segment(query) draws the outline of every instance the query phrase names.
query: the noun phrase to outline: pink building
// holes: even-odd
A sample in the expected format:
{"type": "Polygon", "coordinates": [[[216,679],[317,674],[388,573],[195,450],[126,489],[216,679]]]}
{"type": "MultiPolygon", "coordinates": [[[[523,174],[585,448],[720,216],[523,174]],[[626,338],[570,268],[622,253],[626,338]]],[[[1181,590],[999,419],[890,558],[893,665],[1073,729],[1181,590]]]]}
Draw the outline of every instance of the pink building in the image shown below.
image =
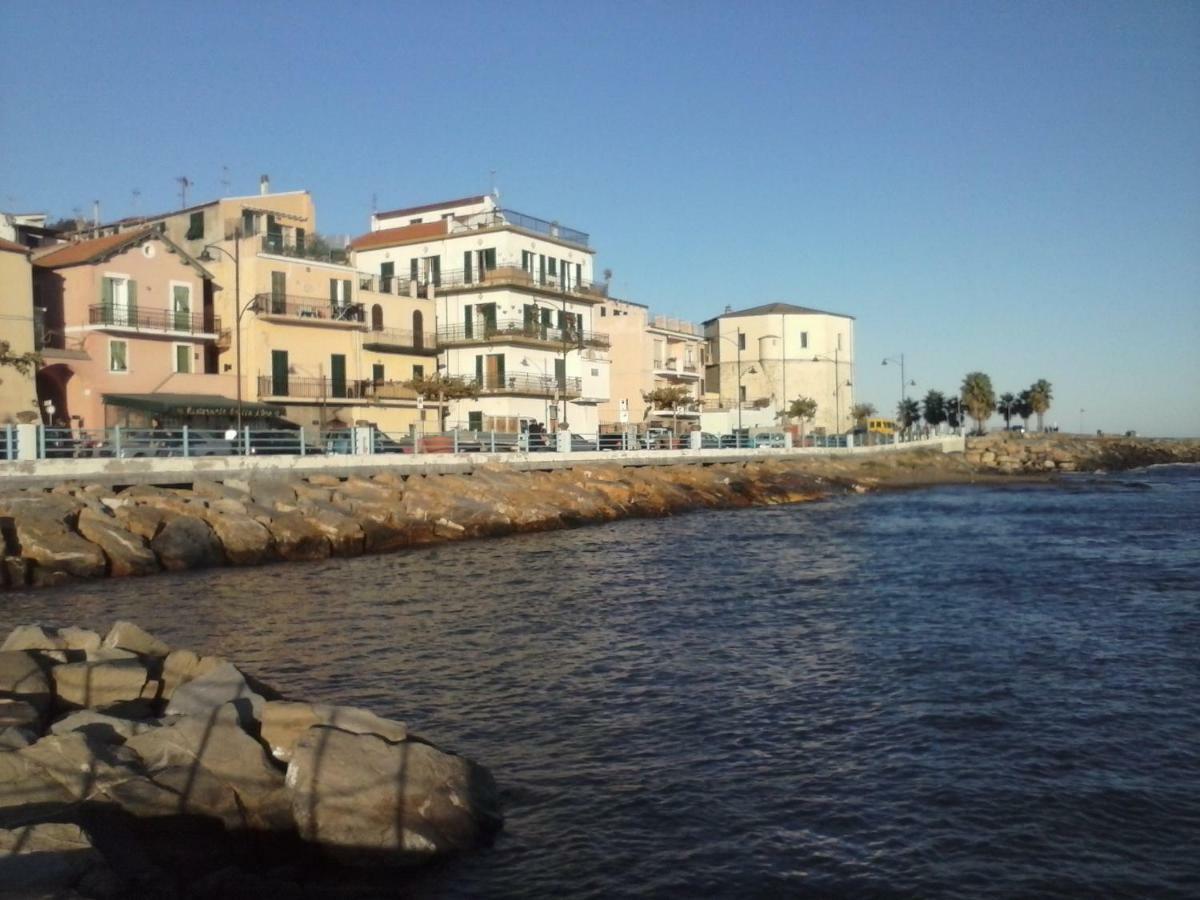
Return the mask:
{"type": "Polygon", "coordinates": [[[38,374],[39,397],[52,403],[55,423],[84,428],[146,423],[152,408],[163,420],[190,421],[197,415],[206,422],[234,404],[229,398],[237,388],[232,375],[218,373],[217,341],[222,325],[213,312],[212,276],[200,263],[154,227],[49,248],[34,258],[34,302],[43,323],[45,365],[38,374]],[[163,409],[164,398],[179,397],[178,410],[163,409]]]}

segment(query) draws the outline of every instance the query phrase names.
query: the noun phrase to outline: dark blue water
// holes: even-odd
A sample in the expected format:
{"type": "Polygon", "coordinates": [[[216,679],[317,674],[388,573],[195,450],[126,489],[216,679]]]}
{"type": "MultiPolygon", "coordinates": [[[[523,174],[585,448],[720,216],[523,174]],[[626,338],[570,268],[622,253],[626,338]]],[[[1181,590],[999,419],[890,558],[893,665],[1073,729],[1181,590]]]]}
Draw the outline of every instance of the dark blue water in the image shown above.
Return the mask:
{"type": "Polygon", "coordinates": [[[1023,896],[1200,896],[1200,469],[1165,467],[1120,475],[1078,478],[1061,487],[944,488],[785,507],[706,513],[443,547],[402,555],[120,582],[4,598],[0,626],[31,620],[104,626],[116,617],[133,618],[177,645],[222,653],[297,695],[365,705],[492,767],[504,791],[508,826],[493,848],[418,877],[415,891],[430,897],[835,896],[1006,897],[1023,896]]]}

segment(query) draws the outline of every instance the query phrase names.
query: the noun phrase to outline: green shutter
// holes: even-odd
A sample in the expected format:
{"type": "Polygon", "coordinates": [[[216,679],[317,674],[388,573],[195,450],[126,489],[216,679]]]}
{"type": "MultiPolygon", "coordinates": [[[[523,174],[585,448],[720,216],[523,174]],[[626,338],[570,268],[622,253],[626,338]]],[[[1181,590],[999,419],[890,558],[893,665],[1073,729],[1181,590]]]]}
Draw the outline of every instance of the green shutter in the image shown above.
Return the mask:
{"type": "Polygon", "coordinates": [[[339,305],[338,294],[338,279],[332,279],[331,277],[329,292],[331,306],[335,308],[339,305]]]}
{"type": "Polygon", "coordinates": [[[476,383],[482,386],[483,382],[484,360],[483,355],[476,355],[475,360],[475,375],[476,383]]]}
{"type": "Polygon", "coordinates": [[[105,277],[102,280],[101,302],[102,324],[111,324],[112,320],[114,296],[114,288],[113,279],[105,277]]]}
{"type": "Polygon", "coordinates": [[[190,345],[176,345],[176,372],[183,373],[190,373],[191,369],[191,349],[190,345]]]}
{"type": "Polygon", "coordinates": [[[482,269],[490,272],[496,268],[496,252],[495,248],[487,248],[483,250],[482,269]]]}
{"type": "Polygon", "coordinates": [[[505,355],[501,354],[497,356],[497,374],[500,386],[506,385],[505,355]]]}
{"type": "Polygon", "coordinates": [[[137,316],[137,282],[130,278],[127,282],[127,295],[128,299],[127,308],[127,322],[133,325],[137,325],[138,321],[137,316]]]}
{"type": "Polygon", "coordinates": [[[432,282],[434,286],[440,286],[440,256],[432,257],[432,282]]]}
{"type": "Polygon", "coordinates": [[[350,305],[353,297],[352,281],[348,279],[344,279],[342,283],[343,293],[343,305],[350,305]]]}
{"type": "Polygon", "coordinates": [[[383,383],[385,379],[384,365],[376,363],[372,367],[372,378],[374,383],[379,384],[383,383]]]}
{"type": "Polygon", "coordinates": [[[472,251],[464,251],[463,258],[464,282],[467,283],[472,283],[472,251]]]}
{"type": "Polygon", "coordinates": [[[417,258],[410,259],[410,280],[414,281],[414,282],[418,280],[419,270],[419,262],[417,258]]]}
{"type": "Polygon", "coordinates": [[[473,306],[467,303],[464,307],[464,336],[467,338],[473,338],[473,306]]]}
{"type": "Polygon", "coordinates": [[[344,354],[331,354],[331,370],[332,396],[338,398],[342,398],[346,397],[346,358],[344,354]]]}
{"type": "Polygon", "coordinates": [[[288,352],[283,350],[272,350],[272,387],[270,394],[274,396],[288,396],[288,352]]]}
{"type": "Polygon", "coordinates": [[[560,391],[565,392],[566,386],[566,377],[565,360],[558,358],[554,360],[555,366],[555,375],[557,386],[560,391]]]}

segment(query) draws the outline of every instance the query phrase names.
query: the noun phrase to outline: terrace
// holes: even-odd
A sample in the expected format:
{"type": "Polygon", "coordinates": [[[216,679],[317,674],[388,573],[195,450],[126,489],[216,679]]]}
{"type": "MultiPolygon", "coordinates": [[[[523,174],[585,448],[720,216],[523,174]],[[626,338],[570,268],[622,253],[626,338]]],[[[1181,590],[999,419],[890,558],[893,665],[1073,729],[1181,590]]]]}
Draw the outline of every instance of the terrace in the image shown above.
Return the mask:
{"type": "Polygon", "coordinates": [[[481,379],[472,379],[467,382],[476,386],[483,395],[518,395],[542,397],[576,398],[582,395],[582,386],[580,377],[569,377],[562,379],[551,376],[533,375],[521,373],[499,377],[485,377],[481,379]]]}
{"type": "Polygon", "coordinates": [[[318,298],[272,293],[260,293],[255,296],[252,308],[261,318],[303,324],[355,329],[365,328],[365,317],[362,303],[335,304],[328,298],[318,298]]]}
{"type": "Polygon", "coordinates": [[[220,333],[220,318],[211,314],[193,313],[162,309],[131,307],[121,308],[106,304],[89,305],[88,314],[88,325],[99,330],[108,330],[183,334],[214,338],[220,333]]]}
{"type": "Polygon", "coordinates": [[[542,348],[560,349],[565,346],[573,349],[587,347],[607,349],[612,345],[608,334],[577,329],[561,329],[517,319],[494,322],[485,321],[438,328],[437,341],[442,346],[500,343],[542,348]]]}
{"type": "Polygon", "coordinates": [[[410,330],[388,329],[376,329],[369,332],[363,339],[363,349],[377,352],[425,355],[436,355],[439,351],[437,332],[414,332],[410,330]]]}

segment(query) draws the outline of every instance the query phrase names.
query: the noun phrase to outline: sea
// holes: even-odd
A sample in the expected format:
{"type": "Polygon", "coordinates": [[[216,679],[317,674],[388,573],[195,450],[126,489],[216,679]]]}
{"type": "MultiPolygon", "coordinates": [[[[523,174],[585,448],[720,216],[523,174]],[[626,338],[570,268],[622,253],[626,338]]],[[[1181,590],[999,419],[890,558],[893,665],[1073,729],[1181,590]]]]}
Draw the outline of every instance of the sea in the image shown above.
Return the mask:
{"type": "Polygon", "coordinates": [[[500,786],[507,824],[493,846],[396,881],[398,892],[428,898],[813,897],[1199,897],[1200,885],[1200,466],[1166,466],[1113,474],[1071,476],[1051,484],[957,486],[840,497],[798,505],[697,513],[456,544],[381,556],[100,582],[72,588],[0,595],[0,629],[31,621],[105,628],[116,619],[132,619],[172,644],[223,655],[290,695],[369,708],[491,768],[500,786]]]}

